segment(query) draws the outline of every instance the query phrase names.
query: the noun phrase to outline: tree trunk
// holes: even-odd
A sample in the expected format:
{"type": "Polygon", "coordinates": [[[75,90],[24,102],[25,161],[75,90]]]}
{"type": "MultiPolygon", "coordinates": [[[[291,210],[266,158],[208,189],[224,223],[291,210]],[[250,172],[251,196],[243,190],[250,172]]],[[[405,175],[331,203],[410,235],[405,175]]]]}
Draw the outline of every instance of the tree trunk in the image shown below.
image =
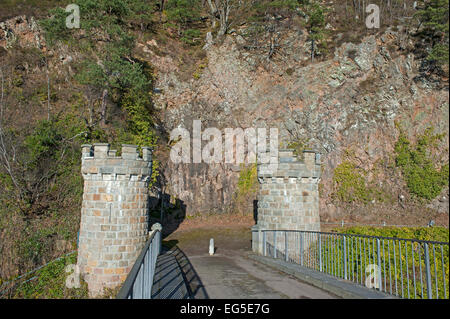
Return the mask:
{"type": "Polygon", "coordinates": [[[220,28],[218,34],[220,36],[226,34],[228,27],[228,20],[230,8],[229,4],[229,0],[215,0],[215,4],[218,10],[220,22],[220,28]]]}

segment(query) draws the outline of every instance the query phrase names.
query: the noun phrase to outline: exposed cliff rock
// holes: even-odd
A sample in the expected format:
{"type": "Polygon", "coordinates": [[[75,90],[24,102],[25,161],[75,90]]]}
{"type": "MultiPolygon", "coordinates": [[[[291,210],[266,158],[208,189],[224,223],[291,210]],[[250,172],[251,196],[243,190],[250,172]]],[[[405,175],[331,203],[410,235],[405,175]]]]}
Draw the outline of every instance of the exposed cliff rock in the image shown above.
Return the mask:
{"type": "MultiPolygon", "coordinates": [[[[164,93],[156,97],[156,105],[160,109],[167,131],[179,126],[191,129],[193,119],[202,119],[202,128],[213,127],[221,129],[228,127],[279,127],[281,141],[285,143],[300,138],[307,141],[308,146],[320,149],[324,155],[324,169],[321,190],[321,213],[324,218],[339,211],[332,199],[333,187],[332,179],[334,170],[349,154],[368,175],[368,179],[392,195],[389,207],[405,187],[397,171],[387,169],[388,163],[392,164],[394,144],[398,136],[395,122],[404,127],[412,138],[429,126],[434,126],[437,132],[445,133],[446,137],[439,148],[442,152],[434,155],[448,162],[448,89],[439,88],[420,74],[420,62],[407,49],[413,45],[404,36],[404,32],[401,28],[396,31],[389,29],[381,36],[368,35],[359,44],[345,43],[335,50],[334,58],[318,63],[305,65],[308,55],[306,37],[299,31],[292,31],[283,36],[281,43],[281,52],[269,60],[266,55],[252,53],[245,49],[245,39],[239,35],[227,36],[221,44],[210,45],[205,48],[208,62],[199,79],[180,80],[178,63],[169,55],[155,54],[155,46],[143,45],[146,57],[155,66],[158,73],[157,87],[164,93]]],[[[224,211],[230,204],[239,173],[232,166],[218,165],[213,168],[206,165],[177,165],[169,164],[167,174],[172,194],[185,202],[188,213],[216,211],[224,211]]]]}

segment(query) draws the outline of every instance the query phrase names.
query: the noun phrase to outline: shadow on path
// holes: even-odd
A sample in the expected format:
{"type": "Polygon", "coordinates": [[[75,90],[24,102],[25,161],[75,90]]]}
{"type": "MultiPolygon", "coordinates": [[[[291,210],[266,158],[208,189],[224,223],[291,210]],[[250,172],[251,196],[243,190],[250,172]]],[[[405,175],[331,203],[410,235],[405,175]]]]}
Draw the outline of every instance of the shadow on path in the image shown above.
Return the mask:
{"type": "Polygon", "coordinates": [[[176,245],[179,241],[175,240],[171,240],[163,243],[162,251],[158,259],[155,271],[155,275],[152,290],[152,299],[210,299],[201,280],[185,253],[176,245]]]}

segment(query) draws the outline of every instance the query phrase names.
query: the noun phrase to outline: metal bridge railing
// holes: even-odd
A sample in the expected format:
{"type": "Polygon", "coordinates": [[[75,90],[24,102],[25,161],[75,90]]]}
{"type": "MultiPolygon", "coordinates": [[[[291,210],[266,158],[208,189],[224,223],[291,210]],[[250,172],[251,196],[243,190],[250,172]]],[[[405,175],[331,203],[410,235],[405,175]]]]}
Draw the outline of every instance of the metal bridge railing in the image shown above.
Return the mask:
{"type": "Polygon", "coordinates": [[[157,258],[161,251],[161,225],[157,224],[152,226],[152,231],[143,249],[132,268],[116,297],[116,299],[151,299],[151,295],[156,265],[157,258]]]}
{"type": "Polygon", "coordinates": [[[390,294],[403,298],[416,299],[446,299],[449,295],[448,279],[449,275],[449,243],[407,239],[350,234],[304,231],[282,230],[261,230],[263,255],[281,259],[291,262],[375,289],[390,294]]]}

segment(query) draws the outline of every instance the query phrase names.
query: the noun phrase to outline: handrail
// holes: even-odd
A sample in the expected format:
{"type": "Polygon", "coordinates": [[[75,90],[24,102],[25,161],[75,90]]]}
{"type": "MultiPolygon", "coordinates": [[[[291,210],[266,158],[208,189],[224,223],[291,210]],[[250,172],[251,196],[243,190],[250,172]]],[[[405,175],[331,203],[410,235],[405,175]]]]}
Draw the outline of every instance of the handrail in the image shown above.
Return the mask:
{"type": "Polygon", "coordinates": [[[298,232],[319,234],[327,235],[350,236],[369,238],[379,239],[392,240],[397,240],[410,241],[420,243],[436,244],[445,245],[449,245],[449,242],[431,241],[407,238],[391,237],[376,236],[372,235],[356,234],[347,233],[329,232],[325,232],[301,230],[276,229],[276,230],[263,229],[259,230],[254,228],[253,232],[261,231],[262,232],[270,232],[274,231],[291,232],[298,232]]]}
{"type": "Polygon", "coordinates": [[[153,279],[156,266],[156,261],[161,249],[161,225],[157,223],[152,226],[152,230],[147,241],[144,246],[117,295],[115,299],[151,299],[151,291],[153,283],[153,279]]]}
{"type": "Polygon", "coordinates": [[[449,243],[445,242],[354,234],[299,230],[274,230],[252,228],[253,240],[259,253],[266,256],[294,263],[346,280],[396,296],[411,299],[422,298],[433,299],[448,298],[448,288],[449,254],[449,243]]]}

